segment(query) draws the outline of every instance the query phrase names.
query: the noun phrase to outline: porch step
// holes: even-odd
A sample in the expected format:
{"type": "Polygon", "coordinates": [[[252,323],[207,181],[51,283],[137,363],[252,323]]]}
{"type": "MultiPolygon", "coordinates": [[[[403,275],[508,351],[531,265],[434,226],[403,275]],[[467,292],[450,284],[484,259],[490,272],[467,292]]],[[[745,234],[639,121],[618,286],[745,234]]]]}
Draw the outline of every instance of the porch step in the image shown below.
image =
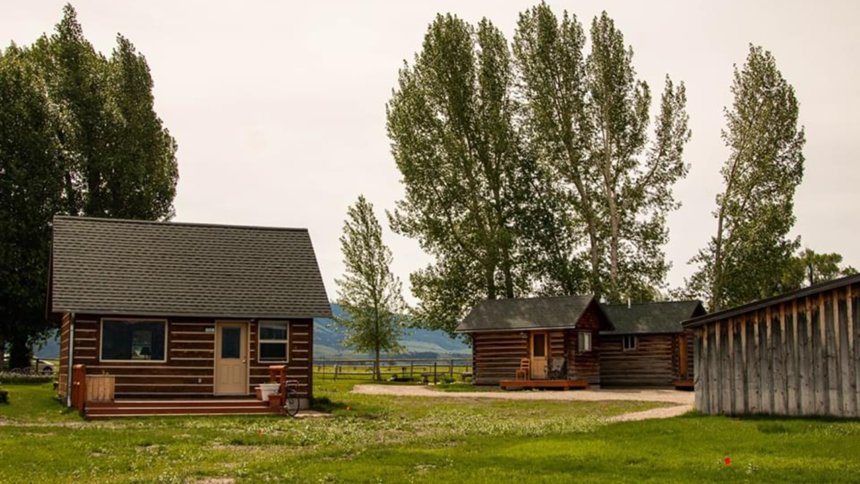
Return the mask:
{"type": "Polygon", "coordinates": [[[267,406],[267,403],[259,400],[250,399],[210,399],[188,400],[174,400],[170,399],[158,400],[127,400],[119,399],[113,402],[87,402],[87,408],[113,408],[118,406],[131,408],[136,407],[161,408],[168,407],[198,408],[221,407],[252,407],[267,406]]]}
{"type": "Polygon", "coordinates": [[[266,403],[254,399],[228,400],[211,399],[211,400],[121,400],[113,402],[87,402],[86,419],[98,419],[128,417],[153,416],[219,415],[247,415],[276,414],[280,413],[280,409],[271,407],[266,403]]]}

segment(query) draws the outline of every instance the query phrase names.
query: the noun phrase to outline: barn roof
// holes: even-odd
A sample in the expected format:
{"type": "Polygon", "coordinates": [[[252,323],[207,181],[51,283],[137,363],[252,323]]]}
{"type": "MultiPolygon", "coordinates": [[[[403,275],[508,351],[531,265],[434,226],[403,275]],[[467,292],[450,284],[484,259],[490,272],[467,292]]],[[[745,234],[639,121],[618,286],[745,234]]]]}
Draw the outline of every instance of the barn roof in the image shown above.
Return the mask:
{"type": "Polygon", "coordinates": [[[855,274],[784,293],[779,295],[755,301],[746,304],[723,310],[687,320],[683,323],[685,327],[697,327],[708,323],[741,315],[775,305],[787,302],[804,297],[815,295],[819,293],[839,288],[853,284],[860,283],[860,274],[855,274]]]}
{"type": "Polygon", "coordinates": [[[456,331],[462,333],[486,331],[504,331],[573,328],[592,302],[604,318],[602,311],[592,295],[580,296],[522,298],[487,300],[479,302],[458,326],[456,331]]]}
{"type": "Polygon", "coordinates": [[[602,305],[605,312],[615,327],[615,331],[602,333],[619,335],[630,334],[667,334],[683,332],[682,322],[693,317],[705,314],[705,310],[699,301],[670,301],[666,302],[641,303],[628,305],[624,304],[602,305]]]}
{"type": "Polygon", "coordinates": [[[106,314],[243,318],[331,317],[330,306],[307,229],[294,229],[139,221],[59,216],[54,218],[49,295],[49,311],[106,314]]]}

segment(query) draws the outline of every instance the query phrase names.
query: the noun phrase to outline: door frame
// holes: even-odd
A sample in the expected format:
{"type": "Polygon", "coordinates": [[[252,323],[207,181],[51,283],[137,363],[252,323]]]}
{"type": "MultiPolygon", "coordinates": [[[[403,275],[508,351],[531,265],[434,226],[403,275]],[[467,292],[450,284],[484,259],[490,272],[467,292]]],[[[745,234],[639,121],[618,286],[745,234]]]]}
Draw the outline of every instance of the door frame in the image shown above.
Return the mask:
{"type": "Polygon", "coordinates": [[[549,338],[549,331],[531,331],[529,338],[529,357],[532,361],[530,368],[529,379],[549,379],[549,353],[550,349],[549,338]],[[545,360],[546,374],[545,376],[539,378],[535,378],[533,373],[534,369],[534,359],[536,358],[534,355],[534,337],[538,334],[544,335],[544,353],[543,360],[545,360]]]}
{"type": "Polygon", "coordinates": [[[250,328],[250,321],[242,320],[215,320],[215,332],[213,358],[213,388],[212,393],[215,395],[248,395],[250,386],[250,328]],[[220,358],[221,328],[225,325],[240,325],[244,327],[245,340],[243,345],[245,370],[245,390],[240,393],[218,393],[218,362],[220,358]]]}

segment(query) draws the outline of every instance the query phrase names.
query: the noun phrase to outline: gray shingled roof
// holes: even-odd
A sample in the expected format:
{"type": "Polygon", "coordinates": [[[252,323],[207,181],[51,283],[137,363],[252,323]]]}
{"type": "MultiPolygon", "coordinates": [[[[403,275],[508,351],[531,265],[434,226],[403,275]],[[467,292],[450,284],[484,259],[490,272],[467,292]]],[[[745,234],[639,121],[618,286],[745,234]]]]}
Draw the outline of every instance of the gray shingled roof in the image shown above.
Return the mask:
{"type": "Polygon", "coordinates": [[[628,309],[628,304],[603,305],[603,309],[615,327],[615,331],[603,333],[620,335],[625,334],[640,334],[679,333],[683,332],[682,321],[705,313],[704,309],[699,301],[674,301],[672,302],[663,302],[632,304],[628,309]]]}
{"type": "Polygon", "coordinates": [[[152,222],[59,216],[54,219],[53,232],[51,311],[103,314],[256,318],[297,317],[331,317],[331,310],[308,231],[304,229],[288,229],[179,223],[152,222]]]}
{"type": "Polygon", "coordinates": [[[477,304],[461,323],[457,326],[457,332],[465,333],[483,331],[498,331],[565,328],[573,328],[593,300],[593,296],[588,296],[578,296],[484,300],[477,304]]]}

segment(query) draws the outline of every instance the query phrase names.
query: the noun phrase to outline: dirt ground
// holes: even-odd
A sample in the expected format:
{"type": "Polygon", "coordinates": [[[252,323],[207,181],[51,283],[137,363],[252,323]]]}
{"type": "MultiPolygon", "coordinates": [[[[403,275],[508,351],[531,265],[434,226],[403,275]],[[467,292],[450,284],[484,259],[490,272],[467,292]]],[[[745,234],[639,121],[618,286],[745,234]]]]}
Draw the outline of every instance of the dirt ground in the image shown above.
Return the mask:
{"type": "Polygon", "coordinates": [[[436,391],[424,386],[367,385],[355,385],[353,392],[358,394],[399,396],[404,397],[453,398],[517,400],[582,401],[626,400],[671,403],[676,405],[621,415],[610,418],[609,421],[616,422],[675,417],[693,409],[694,393],[667,389],[612,389],[556,391],[464,392],[446,392],[436,391]]]}

